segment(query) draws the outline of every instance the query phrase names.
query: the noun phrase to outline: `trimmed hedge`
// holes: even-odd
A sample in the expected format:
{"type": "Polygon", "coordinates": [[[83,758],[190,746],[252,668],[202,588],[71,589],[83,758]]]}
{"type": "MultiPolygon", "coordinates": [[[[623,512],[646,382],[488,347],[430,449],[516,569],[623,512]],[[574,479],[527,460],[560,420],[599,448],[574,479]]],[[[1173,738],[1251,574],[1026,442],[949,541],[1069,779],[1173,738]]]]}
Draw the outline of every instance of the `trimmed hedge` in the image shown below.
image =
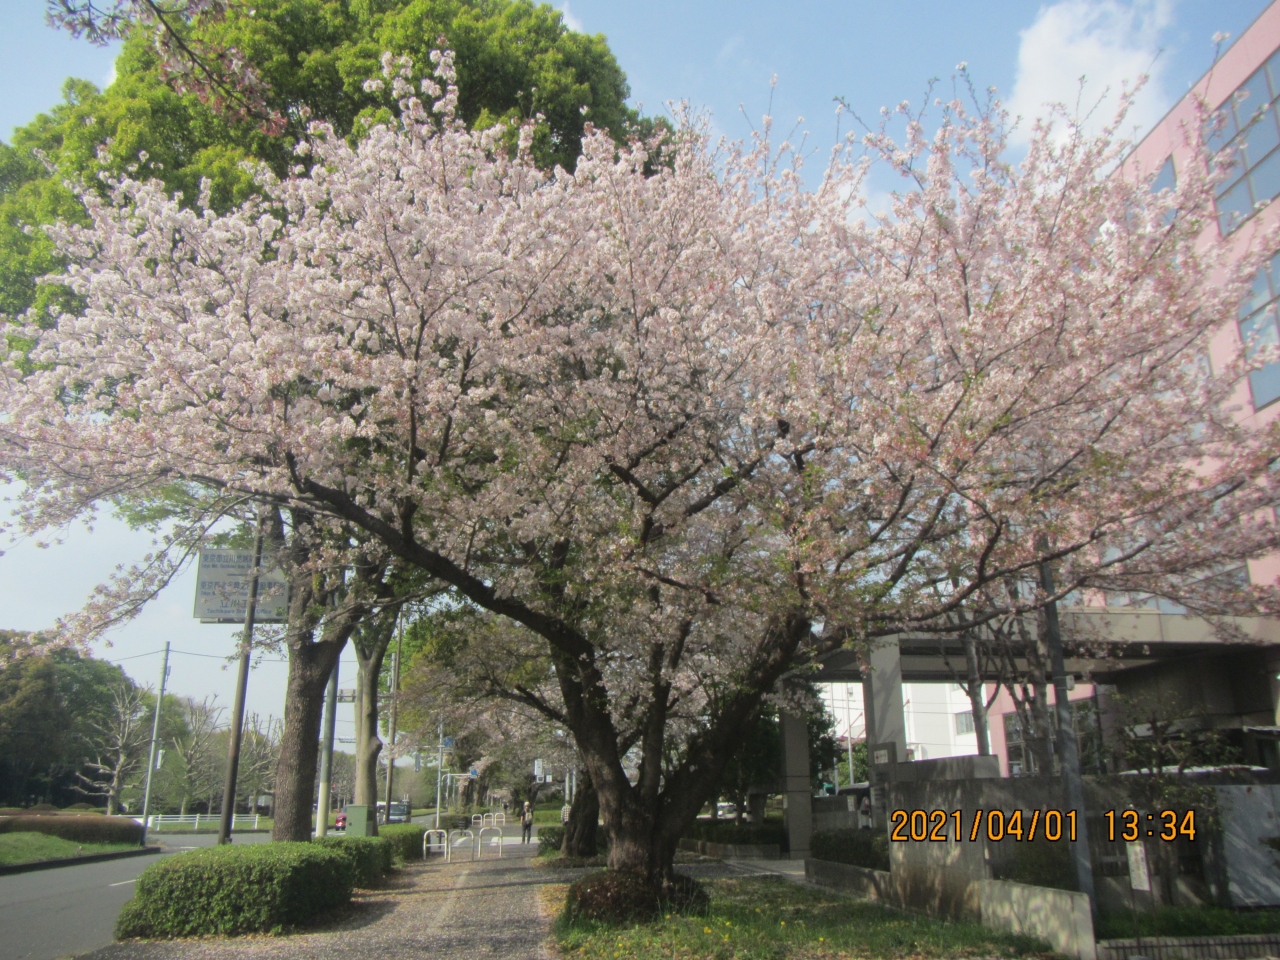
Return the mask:
{"type": "Polygon", "coordinates": [[[746,823],[740,824],[734,821],[718,821],[698,820],[685,831],[685,838],[723,844],[750,845],[761,845],[776,844],[785,850],[787,841],[784,824],[777,821],[766,821],[762,823],[746,823]]]}
{"type": "Polygon", "coordinates": [[[125,905],[116,922],[115,938],[166,938],[282,932],[310,921],[349,901],[352,888],[351,860],[338,851],[314,843],[274,842],[242,846],[221,846],[170,856],[147,868],[138,879],[135,896],[125,905]]]}
{"type": "Polygon", "coordinates": [[[818,859],[888,872],[890,865],[888,833],[882,830],[862,829],[844,829],[814,832],[811,839],[811,850],[822,854],[818,859]]]}
{"type": "Polygon", "coordinates": [[[392,867],[393,846],[390,840],[384,836],[366,837],[325,836],[311,841],[315,845],[336,851],[350,866],[353,885],[360,888],[375,887],[392,867]]]}
{"type": "Polygon", "coordinates": [[[538,829],[536,837],[539,847],[538,856],[549,856],[559,852],[562,847],[566,829],[562,826],[543,826],[538,829]]]}
{"type": "Polygon", "coordinates": [[[143,840],[143,829],[141,824],[129,817],[110,817],[94,814],[87,814],[82,816],[53,816],[43,815],[0,818],[0,833],[21,832],[38,832],[80,843],[141,844],[143,840]]]}
{"type": "Polygon", "coordinates": [[[427,828],[424,824],[405,823],[405,824],[384,825],[379,828],[379,835],[390,843],[394,859],[399,862],[422,860],[423,838],[427,828]]]}

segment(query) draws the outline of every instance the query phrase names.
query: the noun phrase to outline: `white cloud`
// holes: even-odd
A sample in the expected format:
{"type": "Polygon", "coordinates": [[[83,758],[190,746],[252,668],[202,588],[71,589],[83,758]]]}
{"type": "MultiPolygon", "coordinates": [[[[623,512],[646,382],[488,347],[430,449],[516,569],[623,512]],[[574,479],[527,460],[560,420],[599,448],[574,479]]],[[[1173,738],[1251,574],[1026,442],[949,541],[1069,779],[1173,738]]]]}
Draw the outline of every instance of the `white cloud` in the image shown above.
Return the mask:
{"type": "Polygon", "coordinates": [[[1128,114],[1125,132],[1148,130],[1166,112],[1172,101],[1163,84],[1164,58],[1159,57],[1161,33],[1170,25],[1173,0],[1065,0],[1041,7],[1033,24],[1020,33],[1017,74],[1008,106],[1012,114],[1024,117],[1018,136],[1026,141],[1033,118],[1045,115],[1047,103],[1063,103],[1074,113],[1078,103],[1081,114],[1092,112],[1091,125],[1095,130],[1112,119],[1121,88],[1134,85],[1144,73],[1150,78],[1128,114]],[[1084,77],[1083,95],[1079,83],[1084,77]]]}
{"type": "Polygon", "coordinates": [[[558,9],[562,16],[563,22],[569,30],[580,33],[584,33],[585,29],[582,21],[571,13],[569,1],[566,0],[558,9]]]}

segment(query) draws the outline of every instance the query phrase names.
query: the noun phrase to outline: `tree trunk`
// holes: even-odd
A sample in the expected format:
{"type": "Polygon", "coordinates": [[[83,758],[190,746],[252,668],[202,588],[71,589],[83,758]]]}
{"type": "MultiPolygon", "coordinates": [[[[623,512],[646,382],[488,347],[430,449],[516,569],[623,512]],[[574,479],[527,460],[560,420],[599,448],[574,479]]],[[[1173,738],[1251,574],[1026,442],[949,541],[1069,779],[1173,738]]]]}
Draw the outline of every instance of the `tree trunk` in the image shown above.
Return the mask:
{"type": "Polygon", "coordinates": [[[597,830],[599,815],[599,800],[587,770],[581,770],[578,777],[578,786],[571,808],[562,845],[563,856],[581,858],[594,857],[597,852],[597,830]]]}
{"type": "Polygon", "coordinates": [[[378,799],[378,762],[382,747],[382,743],[378,735],[378,680],[382,665],[384,648],[379,648],[369,656],[362,656],[357,652],[358,667],[355,710],[356,769],[355,776],[355,804],[375,807],[378,799]]]}
{"type": "Polygon", "coordinates": [[[272,840],[309,841],[312,834],[312,800],[315,789],[323,699],[329,676],[345,642],[345,635],[342,642],[300,643],[289,648],[289,673],[286,696],[284,726],[275,784],[275,816],[272,833],[272,840]]]}
{"type": "Polygon", "coordinates": [[[967,673],[966,691],[970,701],[979,756],[987,756],[991,753],[987,710],[985,696],[985,690],[981,675],[977,647],[977,640],[970,631],[966,630],[963,635],[967,673]]]}
{"type": "MultiPolygon", "coordinates": [[[[355,805],[369,805],[371,812],[375,811],[378,800],[378,782],[379,760],[383,744],[379,736],[379,681],[385,656],[394,633],[399,608],[386,608],[379,616],[361,624],[354,635],[352,644],[357,660],[355,719],[356,760],[355,765],[355,805]]],[[[371,829],[376,833],[376,815],[371,829]]]]}

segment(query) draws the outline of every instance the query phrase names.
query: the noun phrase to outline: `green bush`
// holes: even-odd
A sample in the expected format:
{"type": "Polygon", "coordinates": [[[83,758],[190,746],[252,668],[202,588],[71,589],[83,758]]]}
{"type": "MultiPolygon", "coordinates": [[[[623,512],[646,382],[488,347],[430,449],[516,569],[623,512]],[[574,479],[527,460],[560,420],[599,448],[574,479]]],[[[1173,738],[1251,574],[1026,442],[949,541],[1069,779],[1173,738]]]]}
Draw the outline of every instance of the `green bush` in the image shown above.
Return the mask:
{"type": "Polygon", "coordinates": [[[831,862],[841,863],[871,869],[886,871],[890,870],[889,844],[887,832],[869,829],[844,829],[814,832],[811,839],[811,850],[821,854],[820,859],[831,862]]]}
{"type": "Polygon", "coordinates": [[[394,859],[401,862],[422,859],[423,839],[427,827],[422,824],[405,823],[379,827],[379,835],[390,843],[394,859]]]}
{"type": "Polygon", "coordinates": [[[387,837],[364,837],[326,836],[312,841],[316,845],[337,851],[350,864],[354,886],[362,888],[370,888],[377,885],[385,874],[392,868],[393,844],[387,837]]]}
{"type": "Polygon", "coordinates": [[[698,820],[685,833],[685,838],[723,844],[746,845],[764,845],[775,844],[785,849],[786,837],[784,825],[776,821],[766,821],[762,823],[738,823],[734,821],[698,820]]]}
{"type": "Polygon", "coordinates": [[[664,913],[705,915],[710,905],[710,898],[704,887],[694,879],[679,874],[657,890],[636,874],[605,870],[586,876],[569,887],[563,918],[565,923],[572,924],[585,920],[608,925],[623,925],[653,920],[664,913]]]}
{"type": "Polygon", "coordinates": [[[1138,911],[1136,917],[1132,911],[1103,912],[1099,919],[1096,935],[1100,938],[1119,938],[1165,936],[1220,936],[1280,933],[1280,910],[1235,910],[1219,907],[1177,907],[1161,906],[1154,912],[1138,911]]]}
{"type": "Polygon", "coordinates": [[[562,846],[565,834],[565,827],[558,825],[554,826],[548,825],[539,828],[536,837],[539,847],[538,856],[549,856],[559,852],[562,846]]]}
{"type": "Polygon", "coordinates": [[[350,859],[339,852],[313,843],[275,842],[241,846],[221,846],[170,856],[147,868],[138,879],[134,898],[127,903],[117,919],[115,938],[166,938],[282,932],[308,922],[349,901],[353,882],[350,859]]]}
{"type": "Polygon", "coordinates": [[[1069,845],[1038,838],[1030,842],[1017,842],[1012,845],[1013,857],[1000,861],[992,862],[992,879],[1005,880],[1026,884],[1072,891],[1078,889],[1074,863],[1069,845]]]}
{"type": "Polygon", "coordinates": [[[109,817],[101,815],[88,814],[81,816],[18,816],[0,819],[0,833],[21,832],[38,832],[81,843],[141,844],[143,840],[143,828],[139,823],[128,817],[109,817]]]}

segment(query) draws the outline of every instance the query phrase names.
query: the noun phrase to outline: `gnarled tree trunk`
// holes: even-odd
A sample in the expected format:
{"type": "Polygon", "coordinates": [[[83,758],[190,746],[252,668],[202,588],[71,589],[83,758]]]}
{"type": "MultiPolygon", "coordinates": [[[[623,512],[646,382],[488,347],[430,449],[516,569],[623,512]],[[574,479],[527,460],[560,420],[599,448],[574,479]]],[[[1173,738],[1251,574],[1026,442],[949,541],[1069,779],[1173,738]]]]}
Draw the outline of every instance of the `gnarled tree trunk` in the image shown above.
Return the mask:
{"type": "Polygon", "coordinates": [[[599,799],[587,770],[581,770],[578,777],[578,785],[569,814],[561,849],[563,856],[579,858],[594,857],[597,852],[597,831],[599,815],[599,799]]]}

